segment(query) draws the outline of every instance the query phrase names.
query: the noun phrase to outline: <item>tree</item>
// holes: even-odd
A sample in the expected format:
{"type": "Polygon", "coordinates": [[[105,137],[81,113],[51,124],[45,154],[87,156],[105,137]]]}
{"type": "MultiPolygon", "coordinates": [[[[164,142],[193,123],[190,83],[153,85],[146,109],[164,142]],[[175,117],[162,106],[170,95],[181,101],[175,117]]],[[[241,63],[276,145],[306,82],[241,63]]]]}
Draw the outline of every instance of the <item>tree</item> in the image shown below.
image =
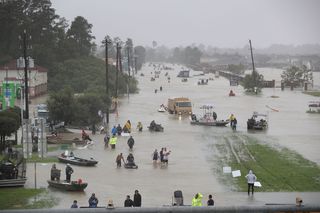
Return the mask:
{"type": "Polygon", "coordinates": [[[239,75],[243,74],[245,70],[245,66],[244,65],[240,63],[241,64],[228,64],[228,71],[233,72],[231,73],[239,74],[239,75]]]}
{"type": "Polygon", "coordinates": [[[303,70],[296,66],[292,66],[283,71],[282,76],[281,74],[282,79],[286,85],[290,85],[295,86],[299,85],[302,81],[304,72],[303,70]]]}
{"type": "Polygon", "coordinates": [[[92,24],[89,24],[87,20],[81,16],[77,16],[71,24],[70,28],[67,32],[67,38],[69,47],[69,51],[75,55],[72,56],[76,57],[81,56],[88,56],[92,53],[92,49],[95,45],[92,43],[92,39],[96,38],[95,37],[91,35],[92,24]]]}
{"type": "Polygon", "coordinates": [[[145,63],[146,51],[144,47],[142,46],[136,46],[135,48],[134,46],[134,51],[137,58],[136,61],[136,65],[138,70],[140,70],[142,67],[143,63],[145,63]]]}
{"type": "Polygon", "coordinates": [[[102,118],[98,115],[98,111],[101,110],[101,111],[106,108],[105,107],[103,101],[99,95],[95,93],[87,94],[86,94],[79,96],[76,100],[76,105],[75,112],[77,113],[76,122],[83,125],[87,125],[94,126],[102,120],[102,118]]]}
{"type": "Polygon", "coordinates": [[[71,88],[65,88],[59,92],[53,93],[51,94],[49,99],[48,102],[49,116],[50,120],[56,123],[56,122],[63,121],[66,123],[64,124],[70,124],[73,120],[75,115],[74,112],[74,108],[75,102],[73,92],[71,88]]]}
{"type": "Polygon", "coordinates": [[[18,130],[20,126],[20,120],[19,114],[16,114],[15,112],[8,110],[0,112],[0,152],[4,150],[6,146],[5,142],[5,138],[6,136],[10,136],[18,130]]]}
{"type": "Polygon", "coordinates": [[[249,92],[253,92],[257,93],[261,91],[262,83],[264,78],[263,75],[260,74],[255,71],[253,71],[252,74],[246,74],[242,82],[243,87],[249,92]]]}

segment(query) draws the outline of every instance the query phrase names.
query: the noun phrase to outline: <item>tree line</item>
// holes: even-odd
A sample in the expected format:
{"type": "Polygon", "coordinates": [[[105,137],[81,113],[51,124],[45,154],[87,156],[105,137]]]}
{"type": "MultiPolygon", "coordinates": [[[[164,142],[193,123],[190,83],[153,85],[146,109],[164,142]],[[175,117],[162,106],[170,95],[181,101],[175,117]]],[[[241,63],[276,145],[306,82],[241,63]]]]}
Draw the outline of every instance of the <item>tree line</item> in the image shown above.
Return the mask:
{"type": "MultiPolygon", "coordinates": [[[[21,57],[23,51],[21,48],[23,42],[19,39],[25,30],[27,34],[28,54],[35,60],[35,64],[48,68],[48,84],[50,116],[55,120],[64,120],[68,123],[79,120],[79,116],[87,123],[94,123],[90,117],[98,113],[93,111],[97,109],[101,110],[107,108],[111,103],[111,98],[117,90],[119,95],[126,93],[128,84],[130,93],[137,92],[137,81],[125,72],[118,72],[115,66],[109,64],[109,97],[105,93],[106,82],[104,54],[97,54],[98,45],[94,41],[95,37],[92,34],[92,25],[83,16],[76,16],[69,26],[65,18],[58,15],[52,5],[50,0],[13,0],[0,3],[0,65],[12,60],[21,57]],[[66,111],[72,110],[74,116],[61,116],[64,114],[58,113],[59,109],[66,111]],[[116,88],[115,81],[117,71],[119,75],[118,88],[116,88]],[[80,109],[76,109],[70,105],[77,105],[80,109]],[[75,94],[82,94],[76,97],[75,94]],[[91,113],[83,113],[87,111],[91,113]]],[[[119,37],[112,38],[107,36],[110,42],[108,50],[109,57],[115,58],[116,54],[116,43],[121,46],[122,55],[131,57],[129,67],[140,69],[145,59],[145,49],[141,46],[134,47],[132,39],[128,38],[124,43],[119,37]]]]}

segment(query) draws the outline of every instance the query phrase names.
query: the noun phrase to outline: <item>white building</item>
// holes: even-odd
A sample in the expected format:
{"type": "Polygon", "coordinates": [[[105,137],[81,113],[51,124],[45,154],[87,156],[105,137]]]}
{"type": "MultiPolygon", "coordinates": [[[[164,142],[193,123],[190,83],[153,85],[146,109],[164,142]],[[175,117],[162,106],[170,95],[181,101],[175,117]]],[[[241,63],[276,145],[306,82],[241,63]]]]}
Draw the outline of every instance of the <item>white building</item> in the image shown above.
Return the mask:
{"type": "MultiPolygon", "coordinates": [[[[43,67],[37,65],[33,65],[35,66],[28,68],[28,79],[29,93],[29,97],[35,97],[47,93],[47,69],[43,67]]],[[[13,60],[8,63],[2,66],[0,66],[0,84],[2,85],[3,82],[14,83],[23,84],[24,86],[24,68],[19,68],[19,66],[17,66],[17,60],[13,60]]]]}

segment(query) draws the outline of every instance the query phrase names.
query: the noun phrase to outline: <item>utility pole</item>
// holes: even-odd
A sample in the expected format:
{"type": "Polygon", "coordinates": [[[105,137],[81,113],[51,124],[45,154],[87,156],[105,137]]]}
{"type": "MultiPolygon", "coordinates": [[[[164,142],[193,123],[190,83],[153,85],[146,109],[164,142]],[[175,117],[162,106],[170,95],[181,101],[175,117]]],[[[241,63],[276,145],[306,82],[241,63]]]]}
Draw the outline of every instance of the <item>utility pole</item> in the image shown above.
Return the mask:
{"type": "Polygon", "coordinates": [[[118,42],[116,45],[116,81],[115,88],[116,86],[115,91],[115,97],[117,100],[118,96],[118,84],[119,72],[118,74],[119,70],[119,55],[120,47],[118,42]]]}
{"type": "Polygon", "coordinates": [[[23,32],[23,55],[25,64],[24,69],[24,75],[25,79],[24,83],[25,83],[24,87],[25,95],[25,111],[26,111],[25,115],[25,119],[29,120],[29,106],[28,89],[28,67],[29,61],[27,55],[27,34],[25,29],[23,32]]]}
{"type": "MultiPolygon", "coordinates": [[[[108,61],[108,43],[110,43],[110,40],[109,42],[107,37],[106,37],[104,42],[105,44],[105,54],[106,70],[106,94],[108,98],[109,96],[109,71],[108,66],[109,68],[108,61]]],[[[108,126],[109,123],[109,106],[107,106],[106,113],[106,122],[108,126]]]]}
{"type": "Polygon", "coordinates": [[[254,82],[254,88],[256,94],[257,92],[257,74],[255,68],[253,56],[252,45],[251,40],[249,40],[250,48],[251,55],[252,65],[253,70],[252,75],[254,82]]]}

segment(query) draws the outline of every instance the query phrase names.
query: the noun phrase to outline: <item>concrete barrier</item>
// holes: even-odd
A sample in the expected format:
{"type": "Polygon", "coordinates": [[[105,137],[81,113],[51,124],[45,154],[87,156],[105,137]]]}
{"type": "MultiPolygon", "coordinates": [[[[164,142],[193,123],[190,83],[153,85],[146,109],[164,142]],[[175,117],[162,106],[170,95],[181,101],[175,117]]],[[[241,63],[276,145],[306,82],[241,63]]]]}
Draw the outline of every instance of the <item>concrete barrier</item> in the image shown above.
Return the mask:
{"type": "Polygon", "coordinates": [[[188,207],[184,206],[174,207],[147,207],[127,208],[121,207],[112,209],[100,208],[90,208],[68,209],[55,209],[19,210],[4,210],[0,211],[2,213],[29,213],[33,212],[50,213],[70,213],[74,212],[89,213],[106,213],[110,212],[115,213],[128,213],[132,212],[147,213],[178,213],[182,212],[205,213],[212,213],[210,212],[219,213],[221,212],[226,213],[249,213],[253,212],[258,213],[270,213],[274,212],[278,213],[293,212],[297,212],[320,213],[320,205],[310,206],[311,205],[306,206],[298,207],[294,205],[267,205],[265,206],[249,206],[211,207],[188,207]]]}

